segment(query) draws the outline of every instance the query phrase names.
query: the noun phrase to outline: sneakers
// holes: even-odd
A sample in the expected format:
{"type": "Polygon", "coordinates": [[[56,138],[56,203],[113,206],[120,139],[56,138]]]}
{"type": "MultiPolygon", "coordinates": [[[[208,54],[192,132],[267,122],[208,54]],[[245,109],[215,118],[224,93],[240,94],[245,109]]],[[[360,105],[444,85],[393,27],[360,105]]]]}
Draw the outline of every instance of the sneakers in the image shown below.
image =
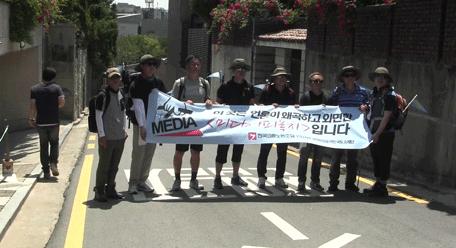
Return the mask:
{"type": "Polygon", "coordinates": [[[330,185],[328,189],[328,192],[335,192],[339,191],[338,186],[336,185],[330,185]]]}
{"type": "Polygon", "coordinates": [[[142,191],[148,193],[154,192],[154,189],[146,183],[144,182],[140,182],[139,184],[138,182],[137,189],[138,191],[142,191]]]}
{"type": "Polygon", "coordinates": [[[282,188],[288,188],[288,186],[283,179],[284,178],[278,178],[280,179],[276,179],[275,182],[275,187],[282,188]]]}
{"type": "Polygon", "coordinates": [[[258,188],[262,189],[266,189],[265,188],[266,177],[259,177],[258,182],[257,184],[258,188]]]}
{"type": "Polygon", "coordinates": [[[204,188],[201,184],[200,186],[198,180],[194,179],[196,180],[191,180],[190,182],[190,186],[189,184],[190,188],[191,188],[198,191],[200,190],[204,190],[204,188]]]}
{"type": "Polygon", "coordinates": [[[107,198],[115,200],[120,200],[124,199],[124,196],[120,194],[116,191],[115,186],[108,186],[106,187],[106,191],[105,193],[107,198]]]}
{"type": "Polygon", "coordinates": [[[181,189],[181,180],[176,179],[174,182],[172,187],[171,190],[172,191],[174,192],[182,190],[181,189]]]}
{"type": "Polygon", "coordinates": [[[306,185],[305,187],[305,182],[303,181],[299,181],[297,190],[299,191],[297,192],[307,192],[306,185]]]}
{"type": "Polygon", "coordinates": [[[345,185],[345,189],[346,191],[359,192],[359,188],[354,184],[347,184],[349,185],[345,185]]]}
{"type": "Polygon", "coordinates": [[[214,182],[214,189],[223,189],[223,185],[221,179],[221,177],[215,177],[214,182]]]}
{"type": "Polygon", "coordinates": [[[134,184],[130,185],[129,184],[128,193],[132,194],[136,194],[138,193],[138,189],[136,185],[134,184]]]}
{"type": "Polygon", "coordinates": [[[45,180],[49,180],[51,177],[50,172],[43,172],[43,179],[45,180]]]}
{"type": "Polygon", "coordinates": [[[370,189],[365,189],[364,188],[363,193],[366,194],[371,197],[384,197],[388,196],[388,191],[386,187],[386,185],[376,182],[370,189]]]}
{"type": "Polygon", "coordinates": [[[318,183],[312,181],[310,184],[310,188],[317,191],[323,192],[324,190],[324,188],[318,183]]]}
{"type": "Polygon", "coordinates": [[[240,176],[235,176],[237,177],[232,177],[231,179],[231,183],[232,185],[241,186],[245,187],[248,186],[248,183],[241,179],[240,176]]]}
{"type": "Polygon", "coordinates": [[[57,167],[57,164],[55,163],[51,163],[50,165],[50,169],[52,173],[53,176],[59,176],[59,171],[57,167]]]}

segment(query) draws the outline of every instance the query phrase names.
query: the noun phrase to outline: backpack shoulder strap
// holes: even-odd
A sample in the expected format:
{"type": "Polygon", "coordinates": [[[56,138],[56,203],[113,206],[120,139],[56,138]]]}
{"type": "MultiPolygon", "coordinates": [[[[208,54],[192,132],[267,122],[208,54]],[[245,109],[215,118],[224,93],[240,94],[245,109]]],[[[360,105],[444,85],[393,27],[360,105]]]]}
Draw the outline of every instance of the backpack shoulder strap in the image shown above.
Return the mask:
{"type": "Polygon", "coordinates": [[[209,99],[208,92],[209,85],[207,81],[204,78],[200,77],[199,79],[200,83],[203,87],[205,91],[205,100],[209,99]]]}

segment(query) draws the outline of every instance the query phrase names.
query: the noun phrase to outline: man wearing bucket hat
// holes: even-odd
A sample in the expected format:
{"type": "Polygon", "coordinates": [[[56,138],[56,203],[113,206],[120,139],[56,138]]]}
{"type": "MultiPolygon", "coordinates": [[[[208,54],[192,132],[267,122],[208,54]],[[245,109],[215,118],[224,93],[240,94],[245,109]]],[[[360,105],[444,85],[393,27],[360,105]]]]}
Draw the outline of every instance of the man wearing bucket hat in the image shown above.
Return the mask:
{"type": "Polygon", "coordinates": [[[96,120],[99,144],[99,160],[96,174],[95,201],[106,202],[108,198],[119,200],[124,197],[116,192],[115,188],[116,184],[115,180],[122,154],[124,149],[124,145],[127,135],[125,130],[126,126],[125,103],[124,98],[120,90],[121,82],[121,74],[117,68],[110,68],[106,71],[107,79],[107,87],[100,92],[96,99],[96,120]]]}
{"type": "MultiPolygon", "coordinates": [[[[296,94],[289,86],[287,81],[289,76],[285,68],[278,66],[273,72],[271,76],[272,84],[266,85],[261,94],[259,101],[260,104],[269,105],[273,105],[276,107],[280,105],[292,105],[296,104],[296,94]]],[[[288,143],[283,143],[281,144],[277,144],[277,158],[275,176],[275,186],[279,188],[287,188],[288,186],[283,179],[286,163],[288,143]]],[[[258,188],[265,188],[267,165],[267,159],[272,146],[272,144],[262,144],[261,146],[257,164],[257,171],[259,179],[258,184],[258,188]]]]}
{"type": "Polygon", "coordinates": [[[373,133],[373,141],[370,146],[370,150],[374,165],[374,174],[376,178],[376,183],[369,189],[365,189],[363,192],[370,196],[388,196],[388,191],[386,187],[390,174],[391,160],[395,135],[394,120],[394,116],[398,110],[396,98],[396,94],[392,86],[392,78],[387,68],[383,67],[377,67],[375,71],[369,74],[369,79],[375,83],[371,96],[371,111],[368,117],[368,123],[372,133],[373,133]]]}
{"type": "MultiPolygon", "coordinates": [[[[360,77],[360,73],[359,69],[353,66],[344,66],[338,76],[339,86],[337,86],[328,100],[328,105],[334,105],[342,107],[358,107],[362,113],[366,113],[369,108],[369,95],[368,91],[356,83],[360,77]]],[[[330,185],[328,191],[338,191],[339,178],[340,174],[340,165],[342,157],[346,151],[347,155],[347,172],[345,184],[345,189],[349,191],[358,192],[359,188],[355,184],[358,167],[357,154],[358,156],[358,150],[354,150],[334,149],[334,152],[330,169],[330,185]]]]}
{"type": "MultiPolygon", "coordinates": [[[[221,85],[217,92],[217,103],[232,105],[251,105],[255,103],[254,98],[254,87],[245,80],[246,72],[250,70],[250,65],[247,64],[245,60],[241,58],[237,58],[231,63],[230,70],[232,71],[233,75],[232,79],[221,85]]],[[[245,181],[241,179],[238,173],[244,146],[240,144],[234,144],[232,154],[233,176],[231,180],[231,185],[245,186],[249,185],[245,181]]],[[[224,163],[227,163],[227,154],[229,149],[229,145],[218,145],[216,159],[216,176],[214,182],[214,189],[223,189],[223,186],[220,174],[224,163]]]]}
{"type": "Polygon", "coordinates": [[[131,168],[129,182],[129,193],[135,194],[139,191],[148,192],[153,192],[154,189],[146,183],[148,178],[152,160],[155,150],[157,144],[146,144],[145,141],[147,135],[145,125],[146,124],[149,95],[153,89],[157,89],[165,93],[167,92],[163,82],[156,77],[161,61],[160,59],[148,54],[141,57],[139,67],[141,74],[131,83],[129,91],[133,102],[134,118],[132,118],[133,128],[133,144],[131,168]]]}

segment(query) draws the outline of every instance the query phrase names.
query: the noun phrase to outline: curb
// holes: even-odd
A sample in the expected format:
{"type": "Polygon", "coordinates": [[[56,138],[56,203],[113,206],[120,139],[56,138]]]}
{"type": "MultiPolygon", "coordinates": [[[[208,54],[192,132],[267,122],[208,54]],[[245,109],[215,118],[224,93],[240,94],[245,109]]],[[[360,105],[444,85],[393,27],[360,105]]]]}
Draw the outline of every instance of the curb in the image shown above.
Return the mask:
{"type": "MultiPolygon", "coordinates": [[[[0,218],[0,241],[6,232],[26,199],[36,183],[38,178],[40,177],[42,173],[40,164],[37,164],[31,173],[29,178],[26,178],[24,182],[25,186],[19,188],[13,195],[1,211],[0,218]]],[[[76,123],[70,123],[62,132],[62,136],[59,140],[59,148],[60,148],[75,124],[76,123]]]]}

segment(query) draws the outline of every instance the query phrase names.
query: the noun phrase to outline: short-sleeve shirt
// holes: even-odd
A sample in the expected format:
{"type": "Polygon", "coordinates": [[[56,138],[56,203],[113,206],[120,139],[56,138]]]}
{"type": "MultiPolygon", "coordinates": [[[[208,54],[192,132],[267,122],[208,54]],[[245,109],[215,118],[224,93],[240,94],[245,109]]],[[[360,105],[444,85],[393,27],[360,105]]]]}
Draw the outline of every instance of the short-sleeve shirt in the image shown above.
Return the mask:
{"type": "Polygon", "coordinates": [[[208,81],[202,78],[198,78],[197,80],[191,80],[187,77],[183,77],[176,80],[174,84],[172,93],[173,97],[177,99],[183,101],[190,100],[196,103],[204,103],[210,95],[210,87],[208,81]],[[179,99],[179,93],[182,89],[182,92],[180,98],[182,99],[179,99]]]}
{"type": "Polygon", "coordinates": [[[41,83],[37,84],[31,88],[31,99],[34,99],[36,104],[37,112],[36,124],[39,126],[54,125],[59,125],[59,98],[64,96],[62,88],[54,82],[49,83],[41,83]]]}
{"type": "Polygon", "coordinates": [[[153,89],[157,89],[162,92],[166,93],[166,89],[163,82],[160,79],[156,78],[147,79],[143,78],[141,75],[131,84],[130,89],[130,94],[131,98],[135,98],[143,100],[145,111],[147,114],[149,95],[153,89]]]}
{"type": "Polygon", "coordinates": [[[259,103],[267,105],[272,105],[270,104],[276,103],[280,105],[294,105],[296,102],[296,95],[294,91],[290,88],[288,87],[284,88],[284,90],[280,92],[272,85],[267,85],[262,92],[259,101],[259,103]]]}
{"type": "Polygon", "coordinates": [[[234,105],[250,105],[250,101],[255,98],[253,86],[244,80],[241,84],[237,83],[232,79],[226,83],[221,85],[217,92],[217,98],[221,99],[223,104],[234,105]]]}
{"type": "Polygon", "coordinates": [[[340,86],[336,87],[336,88],[331,96],[328,101],[328,105],[334,105],[344,107],[358,107],[364,104],[368,105],[369,103],[369,92],[364,88],[355,83],[355,89],[351,92],[347,90],[343,84],[340,86]]]}

